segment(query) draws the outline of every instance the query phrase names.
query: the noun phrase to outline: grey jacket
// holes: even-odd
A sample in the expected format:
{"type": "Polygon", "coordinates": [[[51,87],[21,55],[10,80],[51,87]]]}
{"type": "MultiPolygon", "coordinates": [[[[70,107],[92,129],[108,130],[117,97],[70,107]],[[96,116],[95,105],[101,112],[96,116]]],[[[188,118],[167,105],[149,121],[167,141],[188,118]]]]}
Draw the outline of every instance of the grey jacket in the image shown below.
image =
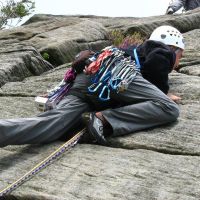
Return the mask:
{"type": "Polygon", "coordinates": [[[175,12],[181,8],[181,7],[185,7],[184,8],[186,11],[196,9],[194,8],[200,7],[200,0],[173,0],[169,5],[168,10],[170,7],[173,11],[174,12],[175,12]]]}

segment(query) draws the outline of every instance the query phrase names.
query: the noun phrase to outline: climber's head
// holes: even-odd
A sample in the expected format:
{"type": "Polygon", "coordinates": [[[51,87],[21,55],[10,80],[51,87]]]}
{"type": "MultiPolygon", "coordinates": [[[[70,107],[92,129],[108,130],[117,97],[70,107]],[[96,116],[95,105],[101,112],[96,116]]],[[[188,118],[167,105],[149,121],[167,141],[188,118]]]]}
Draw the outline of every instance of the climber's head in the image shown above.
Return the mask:
{"type": "Polygon", "coordinates": [[[175,28],[171,26],[165,25],[163,26],[157,27],[152,33],[149,39],[152,40],[161,42],[167,45],[177,47],[183,50],[184,50],[185,47],[182,34],[175,28]]]}
{"type": "Polygon", "coordinates": [[[175,28],[171,26],[165,25],[163,26],[157,27],[152,33],[149,39],[152,40],[161,42],[169,46],[175,52],[176,56],[175,64],[174,65],[174,69],[176,69],[178,67],[180,59],[181,59],[185,46],[182,34],[175,28]]]}

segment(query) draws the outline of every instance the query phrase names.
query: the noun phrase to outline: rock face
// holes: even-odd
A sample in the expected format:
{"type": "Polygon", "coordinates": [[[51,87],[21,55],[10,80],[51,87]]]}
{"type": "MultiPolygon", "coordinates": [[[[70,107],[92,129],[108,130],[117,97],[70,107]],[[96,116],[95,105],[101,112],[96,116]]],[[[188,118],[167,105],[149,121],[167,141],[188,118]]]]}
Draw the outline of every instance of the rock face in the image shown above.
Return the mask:
{"type": "MultiPolygon", "coordinates": [[[[173,72],[170,77],[171,91],[182,97],[180,105],[181,113],[178,122],[172,124],[111,139],[112,147],[106,147],[95,145],[79,144],[70,151],[65,153],[62,157],[11,193],[7,195],[4,199],[70,200],[81,199],[117,200],[121,199],[154,200],[172,200],[176,199],[187,200],[200,200],[200,194],[200,113],[200,13],[200,8],[182,15],[166,16],[143,18],[116,18],[89,16],[67,16],[35,15],[22,27],[0,31],[0,109],[1,107],[0,118],[30,117],[38,113],[34,106],[34,97],[53,87],[61,80],[64,73],[69,64],[80,50],[87,49],[98,50],[110,44],[108,32],[115,29],[120,29],[128,33],[136,31],[148,36],[154,28],[163,24],[170,24],[180,29],[184,34],[186,45],[185,53],[178,72],[173,72]],[[42,56],[46,52],[49,56],[49,62],[45,61],[42,56]]],[[[0,190],[6,187],[23,175],[60,146],[63,142],[56,142],[48,145],[35,145],[9,146],[0,149],[0,190]]]]}

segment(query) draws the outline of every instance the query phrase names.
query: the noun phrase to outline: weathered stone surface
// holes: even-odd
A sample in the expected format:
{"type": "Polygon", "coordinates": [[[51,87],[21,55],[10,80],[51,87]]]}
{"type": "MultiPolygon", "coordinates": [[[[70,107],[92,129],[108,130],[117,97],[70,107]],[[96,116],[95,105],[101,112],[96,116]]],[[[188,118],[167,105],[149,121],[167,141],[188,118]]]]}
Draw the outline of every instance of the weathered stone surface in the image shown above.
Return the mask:
{"type": "Polygon", "coordinates": [[[12,43],[7,45],[2,42],[2,44],[0,39],[0,61],[1,59],[0,66],[0,86],[1,86],[7,82],[12,81],[21,81],[26,77],[36,75],[38,75],[52,68],[54,67],[49,63],[44,60],[36,49],[31,46],[27,46],[25,43],[24,45],[17,43],[18,44],[12,43]]]}
{"type": "Polygon", "coordinates": [[[139,30],[146,35],[149,36],[154,29],[159,26],[164,25],[171,25],[178,28],[180,31],[184,33],[194,29],[199,29],[200,27],[200,10],[198,7],[198,9],[188,12],[184,14],[174,15],[166,15],[154,17],[142,18],[135,23],[128,25],[125,27],[125,31],[128,33],[132,33],[135,31],[139,30]]]}
{"type": "Polygon", "coordinates": [[[70,65],[71,64],[67,64],[63,65],[48,71],[48,72],[42,74],[42,76],[35,76],[29,77],[20,82],[10,82],[6,84],[0,88],[0,96],[19,96],[30,97],[34,97],[40,94],[47,92],[47,90],[51,89],[57,85],[62,79],[64,75],[65,72],[70,65]]]}
{"type": "Polygon", "coordinates": [[[34,97],[15,97],[8,96],[10,97],[0,97],[0,108],[1,112],[0,115],[0,119],[5,118],[3,119],[27,117],[33,116],[39,113],[36,109],[36,108],[34,104],[34,97]]]}
{"type": "Polygon", "coordinates": [[[78,52],[82,49],[95,49],[93,50],[101,49],[109,44],[107,33],[108,34],[107,30],[99,23],[87,20],[81,20],[76,17],[68,18],[56,17],[50,21],[42,21],[21,27],[1,31],[0,36],[0,61],[1,59],[0,68],[1,70],[0,75],[1,79],[0,82],[0,86],[10,81],[20,81],[27,77],[35,75],[39,75],[53,67],[50,63],[56,66],[71,61],[78,52]],[[48,64],[39,54],[47,53],[49,55],[48,64]]]}
{"type": "MultiPolygon", "coordinates": [[[[157,26],[163,24],[171,24],[183,31],[186,42],[186,49],[178,72],[173,72],[170,76],[171,92],[181,96],[180,109],[180,116],[177,122],[149,130],[142,131],[122,137],[110,138],[113,147],[103,147],[95,145],[81,144],[42,171],[4,199],[47,199],[51,200],[100,199],[116,200],[121,199],[137,199],[141,200],[164,199],[172,200],[176,199],[187,200],[200,200],[200,173],[199,169],[200,161],[199,157],[200,153],[200,80],[199,73],[200,62],[199,58],[200,42],[200,13],[198,9],[183,15],[142,18],[114,18],[90,16],[63,16],[37,15],[30,19],[25,26],[11,30],[0,32],[0,74],[1,78],[0,99],[0,118],[30,117],[39,113],[34,106],[34,97],[55,86],[62,78],[66,68],[71,65],[65,62],[70,62],[77,52],[86,48],[99,49],[110,43],[107,35],[110,30],[119,28],[127,32],[139,31],[147,35],[157,26]],[[50,56],[50,62],[55,66],[60,65],[53,70],[51,65],[42,59],[39,53],[48,52],[50,56]]],[[[35,145],[9,146],[0,149],[0,190],[24,174],[51,153],[63,143],[57,142],[49,145],[35,145]]]]}
{"type": "Polygon", "coordinates": [[[187,47],[184,53],[184,57],[181,62],[179,72],[189,75],[200,76],[200,45],[198,37],[199,39],[200,37],[200,29],[195,29],[184,34],[185,39],[186,43],[186,47],[187,47]]]}
{"type": "Polygon", "coordinates": [[[123,30],[127,33],[132,33],[136,31],[148,36],[150,35],[153,30],[157,27],[161,25],[171,25],[177,27],[180,31],[184,33],[190,31],[190,30],[199,29],[200,27],[200,10],[199,8],[192,11],[188,12],[184,14],[170,15],[166,15],[147,17],[142,18],[124,17],[116,17],[112,18],[108,17],[91,17],[90,19],[101,23],[106,27],[111,30],[115,29],[119,29],[123,30]]]}
{"type": "MultiPolygon", "coordinates": [[[[142,149],[134,150],[115,149],[93,145],[78,145],[78,146],[51,165],[36,176],[21,186],[18,190],[14,191],[8,199],[12,196],[18,199],[41,199],[57,200],[64,199],[68,200],[83,199],[87,200],[92,199],[112,200],[125,199],[137,199],[141,200],[150,199],[177,199],[190,200],[199,199],[200,195],[199,183],[200,184],[199,174],[200,176],[199,165],[200,160],[199,156],[192,156],[170,155],[142,149]]],[[[13,149],[10,147],[4,148],[2,159],[4,162],[3,171],[8,171],[4,176],[0,175],[0,178],[6,180],[2,186],[6,186],[5,182],[15,181],[14,177],[19,177],[36,164],[50,149],[53,150],[58,145],[45,146],[41,147],[25,147],[22,149],[13,149]],[[14,172],[13,163],[18,170],[14,172]]]]}
{"type": "Polygon", "coordinates": [[[1,70],[6,68],[6,72],[1,72],[1,85],[8,81],[15,81],[21,80],[20,77],[24,78],[31,75],[38,75],[47,70],[46,63],[42,65],[40,64],[41,60],[39,55],[34,59],[32,55],[36,48],[41,54],[48,53],[50,63],[57,66],[66,62],[70,62],[79,50],[91,48],[95,50],[100,49],[109,44],[108,30],[121,29],[128,33],[132,33],[135,31],[139,32],[144,35],[149,36],[153,29],[158,26],[163,24],[167,24],[175,26],[183,32],[187,32],[191,30],[199,28],[200,16],[199,8],[194,11],[181,15],[170,16],[166,15],[157,17],[142,18],[120,17],[116,18],[108,17],[84,16],[63,16],[41,15],[36,15],[29,20],[24,27],[1,31],[0,38],[1,56],[7,56],[7,59],[1,58],[5,62],[0,65],[1,70]],[[31,60],[31,65],[29,65],[21,60],[31,60]],[[24,73],[18,71],[22,68],[24,68],[24,73]],[[13,74],[19,74],[14,76],[10,71],[17,71],[13,74]],[[15,63],[11,61],[11,57],[15,59],[15,63]],[[24,49],[27,45],[30,50],[24,49]],[[18,52],[14,54],[16,47],[18,52]],[[21,56],[17,55],[20,51],[21,56]]]}

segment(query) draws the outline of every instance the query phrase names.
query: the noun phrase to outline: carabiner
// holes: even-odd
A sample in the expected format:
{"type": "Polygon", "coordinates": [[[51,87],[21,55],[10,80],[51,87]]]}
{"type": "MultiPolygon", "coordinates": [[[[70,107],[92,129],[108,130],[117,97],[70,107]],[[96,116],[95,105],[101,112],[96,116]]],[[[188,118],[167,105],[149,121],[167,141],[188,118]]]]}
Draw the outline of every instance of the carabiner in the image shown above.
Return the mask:
{"type": "Polygon", "coordinates": [[[108,101],[110,98],[110,90],[108,86],[106,84],[102,89],[100,94],[99,95],[99,99],[102,101],[108,101]]]}
{"type": "Polygon", "coordinates": [[[109,82],[108,81],[111,77],[111,71],[108,71],[108,72],[102,75],[99,80],[101,81],[99,82],[107,83],[105,82],[109,82]]]}
{"type": "Polygon", "coordinates": [[[113,78],[110,80],[110,85],[113,90],[116,90],[120,84],[122,80],[121,78],[117,77],[113,78]]]}
{"type": "Polygon", "coordinates": [[[102,82],[98,83],[94,83],[88,87],[88,91],[91,93],[94,93],[95,92],[101,87],[102,83],[102,82]]]}

